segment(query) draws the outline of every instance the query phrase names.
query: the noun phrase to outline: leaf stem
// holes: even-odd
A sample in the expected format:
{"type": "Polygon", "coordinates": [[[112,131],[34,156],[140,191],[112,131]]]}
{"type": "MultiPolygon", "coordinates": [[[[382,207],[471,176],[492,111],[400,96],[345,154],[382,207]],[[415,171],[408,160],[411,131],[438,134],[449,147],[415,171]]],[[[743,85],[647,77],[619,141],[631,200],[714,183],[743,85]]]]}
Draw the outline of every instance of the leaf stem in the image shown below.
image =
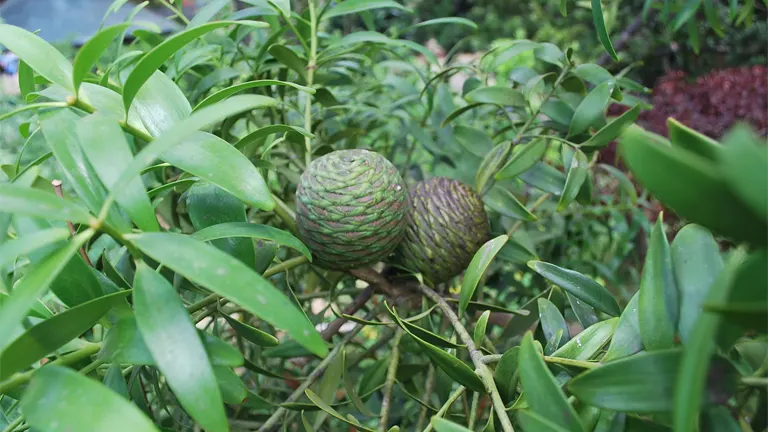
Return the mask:
{"type": "Polygon", "coordinates": [[[761,387],[768,387],[768,377],[759,377],[751,376],[749,377],[742,377],[741,380],[742,383],[750,386],[761,387]]]}
{"type": "Polygon", "coordinates": [[[473,394],[468,425],[469,430],[473,430],[476,422],[477,416],[478,407],[479,399],[480,394],[478,392],[474,392],[473,394]]]}
{"type": "MultiPolygon", "coordinates": [[[[310,48],[308,56],[307,73],[307,87],[312,87],[313,83],[317,60],[317,19],[314,0],[308,0],[308,4],[310,17],[310,48]]],[[[312,120],[312,96],[307,93],[305,107],[305,129],[311,132],[312,120]]],[[[312,144],[309,137],[305,137],[305,165],[308,167],[312,160],[312,144]]]]}
{"type": "Polygon", "coordinates": [[[399,346],[400,340],[403,334],[403,330],[399,327],[396,331],[392,345],[392,350],[390,354],[391,358],[383,391],[383,396],[380,413],[380,421],[378,431],[381,432],[386,432],[388,424],[391,404],[392,392],[396,378],[399,361],[399,346]]]}
{"type": "MultiPolygon", "coordinates": [[[[56,365],[69,365],[86,358],[98,352],[101,347],[101,343],[91,343],[76,351],[65,355],[47,364],[56,365]]],[[[18,373],[13,375],[5,381],[0,382],[0,394],[5,394],[21,385],[25,384],[30,380],[37,369],[33,369],[22,373],[18,373]]]]}
{"type": "MultiPolygon", "coordinates": [[[[305,390],[311,386],[322,375],[329,364],[333,361],[335,357],[341,353],[344,346],[354,338],[365,325],[357,324],[331,351],[302,383],[282,404],[287,404],[295,401],[305,394],[305,390]]],[[[273,430],[279,423],[280,419],[287,409],[281,406],[266,421],[257,432],[267,432],[273,430]]],[[[375,308],[366,315],[365,319],[370,319],[374,317],[379,308],[375,308]]]]}
{"type": "Polygon", "coordinates": [[[470,356],[475,366],[475,371],[485,385],[486,391],[490,394],[492,403],[500,422],[504,432],[514,432],[514,429],[506,412],[505,406],[497,389],[493,378],[493,374],[489,367],[481,361],[483,354],[475,345],[472,337],[448,303],[435,291],[424,285],[420,285],[419,288],[424,295],[429,298],[439,306],[452,325],[459,337],[466,346],[470,354],[470,356]]]}
{"type": "MultiPolygon", "coordinates": [[[[457,390],[452,393],[449,398],[439,410],[434,417],[444,417],[450,408],[461,396],[467,389],[461,385],[457,390]]],[[[430,432],[432,429],[432,425],[430,421],[422,432],[430,432]]]]}

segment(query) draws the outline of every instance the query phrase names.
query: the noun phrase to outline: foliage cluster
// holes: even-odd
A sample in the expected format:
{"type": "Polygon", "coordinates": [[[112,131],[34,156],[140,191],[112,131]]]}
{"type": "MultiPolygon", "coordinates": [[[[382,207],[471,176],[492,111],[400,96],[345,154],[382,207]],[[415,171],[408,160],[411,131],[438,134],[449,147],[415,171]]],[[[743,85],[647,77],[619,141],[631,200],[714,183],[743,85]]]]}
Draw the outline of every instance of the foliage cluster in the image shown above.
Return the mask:
{"type": "MultiPolygon", "coordinates": [[[[302,10],[283,0],[232,11],[230,0],[211,1],[178,33],[167,38],[146,27],[135,31],[136,41],[122,45],[129,23],[103,28],[70,60],[34,34],[0,24],[0,42],[22,58],[19,80],[25,104],[0,119],[31,114],[17,129],[25,141],[14,163],[4,164],[0,195],[0,422],[6,431],[247,431],[298,430],[427,431],[761,431],[766,429],[768,205],[766,145],[744,124],[733,128],[719,143],[671,119],[668,140],[633,124],[647,105],[640,97],[649,90],[622,72],[614,74],[594,63],[579,60],[572,47],[524,39],[499,43],[473,64],[460,64],[449,54],[442,63],[420,43],[369,30],[340,34],[324,31],[329,20],[404,7],[388,0],[348,0],[335,4],[310,1],[302,10]],[[463,181],[483,197],[493,238],[480,247],[463,275],[440,286],[426,286],[417,275],[400,276],[385,264],[339,272],[318,267],[295,229],[295,195],[300,176],[312,160],[336,149],[374,150],[396,165],[409,187],[421,179],[443,176],[463,181]],[[647,221],[652,195],[690,223],[669,242],[662,218],[647,221]],[[599,151],[618,138],[622,157],[642,191],[619,169],[599,162],[599,151]],[[633,239],[650,234],[646,252],[638,253],[633,239]],[[466,76],[458,90],[445,82],[458,72],[466,76]],[[613,104],[629,108],[619,116],[605,115],[613,104]],[[22,155],[35,149],[42,155],[29,162],[22,155]]],[[[464,18],[443,18],[416,24],[474,29],[478,25],[464,18]]],[[[609,53],[613,50],[601,13],[595,15],[598,38],[609,53]]]]}

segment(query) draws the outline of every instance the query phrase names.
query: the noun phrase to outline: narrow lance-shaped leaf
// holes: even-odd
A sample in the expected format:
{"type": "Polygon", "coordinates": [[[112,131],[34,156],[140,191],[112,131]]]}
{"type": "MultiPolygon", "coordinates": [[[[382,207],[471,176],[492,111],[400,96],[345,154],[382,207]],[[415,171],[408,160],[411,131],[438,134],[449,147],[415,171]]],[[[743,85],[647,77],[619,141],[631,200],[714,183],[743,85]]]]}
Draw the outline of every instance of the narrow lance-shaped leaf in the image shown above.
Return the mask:
{"type": "Polygon", "coordinates": [[[0,244],[0,269],[15,262],[20,257],[25,256],[30,253],[66,239],[70,237],[70,233],[67,229],[61,228],[53,228],[42,230],[30,235],[24,235],[4,243],[0,244]]]}
{"type": "MultiPolygon", "coordinates": [[[[83,119],[78,122],[77,131],[82,147],[101,180],[110,191],[119,175],[120,171],[128,165],[133,157],[123,132],[117,122],[98,114],[94,114],[83,119]]],[[[136,175],[127,186],[120,191],[116,191],[118,203],[122,206],[134,221],[138,227],[144,231],[158,231],[159,227],[153,206],[148,197],[140,177],[136,175]]]]}
{"type": "Polygon", "coordinates": [[[527,404],[533,412],[572,432],[579,432],[583,431],[578,415],[573,408],[567,401],[565,395],[547,367],[542,357],[536,349],[534,345],[532,333],[528,331],[523,338],[519,353],[519,362],[520,380],[522,384],[527,404]]]}
{"type": "Polygon", "coordinates": [[[618,56],[615,50],[608,34],[604,19],[601,0],[592,0],[591,4],[592,8],[593,21],[598,34],[598,38],[610,56],[616,61],[618,61],[618,56]]]}
{"type": "Polygon", "coordinates": [[[496,174],[496,179],[500,180],[513,178],[527,170],[542,158],[548,146],[548,140],[539,138],[525,144],[520,144],[515,147],[507,165],[496,174]]]}
{"type": "Polygon", "coordinates": [[[475,325],[473,333],[473,340],[476,346],[482,346],[486,333],[487,326],[490,315],[490,311],[486,310],[478,319],[475,325]]]}
{"type": "Polygon", "coordinates": [[[613,91],[616,85],[615,80],[610,80],[597,85],[583,100],[575,110],[568,132],[569,137],[579,134],[586,131],[598,121],[603,115],[603,113],[610,100],[613,91]]]}
{"type": "Polygon", "coordinates": [[[565,185],[562,194],[558,203],[557,210],[560,211],[564,209],[575,199],[579,192],[587,177],[588,169],[588,163],[586,155],[581,150],[576,150],[567,173],[565,185]]]}
{"type": "Polygon", "coordinates": [[[641,109],[641,105],[638,104],[633,107],[616,118],[599,130],[596,134],[592,136],[585,142],[580,145],[581,148],[601,148],[607,145],[622,134],[627,127],[636,121],[639,116],[641,109]]]}
{"type": "Polygon", "coordinates": [[[0,184],[0,208],[7,212],[54,220],[70,221],[76,223],[88,224],[92,217],[88,211],[75,203],[59,197],[52,192],[46,192],[36,188],[24,187],[13,184],[0,184]]]}
{"type": "Polygon", "coordinates": [[[13,52],[36,72],[51,82],[58,84],[68,90],[72,90],[72,66],[65,56],[42,38],[22,28],[7,24],[0,24],[0,43],[6,48],[13,52]]]}
{"type": "Polygon", "coordinates": [[[325,356],[328,351],[322,339],[305,315],[294,303],[262,277],[239,261],[223,252],[193,238],[179,234],[163,233],[143,233],[128,236],[143,252],[185,277],[229,299],[256,316],[279,328],[286,330],[291,337],[316,355],[325,356]]]}
{"type": "Polygon", "coordinates": [[[50,432],[65,432],[77,430],[108,430],[114,432],[134,432],[138,431],[159,432],[153,423],[134,405],[98,382],[63,366],[52,365],[41,368],[33,377],[19,404],[31,429],[50,432]]]}
{"type": "Polygon", "coordinates": [[[580,360],[590,360],[606,345],[613,334],[619,318],[612,318],[607,320],[598,322],[590,326],[580,333],[575,336],[552,354],[553,357],[559,357],[580,360]]]}
{"type": "Polygon", "coordinates": [[[357,13],[370,10],[385,8],[402,10],[410,13],[410,9],[395,1],[391,0],[347,0],[336,5],[323,15],[322,19],[327,19],[340,16],[357,13]]]}
{"type": "Polygon", "coordinates": [[[160,274],[154,271],[142,262],[138,262],[134,284],[134,294],[133,298],[137,325],[155,361],[184,409],[206,430],[217,431],[227,431],[228,426],[221,396],[211,364],[193,323],[182,302],[169,282],[160,274]]]}
{"type": "Polygon", "coordinates": [[[560,343],[556,348],[570,340],[570,333],[565,319],[560,312],[555,304],[545,298],[537,298],[540,322],[546,340],[550,340],[558,330],[562,330],[562,335],[560,343]]]}
{"type": "Polygon", "coordinates": [[[669,245],[662,225],[663,215],[661,213],[651,233],[649,244],[640,284],[638,309],[639,317],[639,323],[643,344],[647,350],[653,350],[669,348],[673,347],[677,324],[679,305],[677,289],[674,277],[669,245]]]}
{"type": "Polygon", "coordinates": [[[562,288],[573,296],[602,311],[612,316],[616,316],[620,315],[621,311],[615,299],[607,289],[590,278],[572,270],[565,269],[552,264],[539,261],[530,261],[528,266],[554,284],[562,288]]]}
{"type": "Polygon", "coordinates": [[[640,335],[638,311],[639,297],[639,292],[636,292],[627,305],[622,313],[611,340],[610,345],[606,354],[601,361],[606,362],[626,357],[636,353],[643,349],[642,339],[640,335]]]}
{"type": "Polygon", "coordinates": [[[459,317],[463,316],[478,284],[483,274],[494,258],[508,240],[507,235],[501,235],[485,243],[475,254],[467,269],[462,283],[459,306],[459,317]]]}
{"type": "Polygon", "coordinates": [[[94,35],[80,47],[74,59],[73,72],[73,86],[76,93],[81,84],[98,60],[102,53],[106,50],[116,37],[124,32],[131,24],[129,23],[123,23],[104,28],[94,35]]]}
{"type": "Polygon", "coordinates": [[[0,332],[0,351],[8,345],[12,336],[11,330],[16,328],[41,295],[45,292],[56,277],[85,242],[92,237],[94,232],[91,228],[72,238],[67,245],[63,247],[29,270],[26,274],[18,283],[0,308],[0,328],[7,330],[0,332]]]}
{"type": "Polygon", "coordinates": [[[311,253],[307,247],[299,240],[288,232],[266,225],[253,224],[245,222],[228,222],[210,226],[202,229],[191,235],[202,241],[207,241],[224,238],[237,237],[241,237],[254,238],[273,241],[281,245],[289,247],[304,255],[308,260],[312,260],[311,253]]]}
{"type": "Polygon", "coordinates": [[[275,85],[276,86],[289,86],[306,93],[313,94],[317,93],[314,89],[289,82],[276,80],[256,80],[234,85],[218,91],[212,94],[204,99],[194,107],[193,111],[220,101],[225,99],[228,97],[246,90],[252,88],[262,87],[275,85]]]}

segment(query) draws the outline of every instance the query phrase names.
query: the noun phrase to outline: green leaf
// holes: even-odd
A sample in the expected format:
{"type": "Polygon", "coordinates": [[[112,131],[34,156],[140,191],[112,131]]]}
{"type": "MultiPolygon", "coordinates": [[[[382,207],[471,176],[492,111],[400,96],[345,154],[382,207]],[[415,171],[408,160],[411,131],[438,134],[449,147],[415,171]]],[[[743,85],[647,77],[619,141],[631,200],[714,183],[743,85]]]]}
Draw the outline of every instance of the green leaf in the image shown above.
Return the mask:
{"type": "Polygon", "coordinates": [[[329,19],[334,17],[357,13],[370,10],[385,8],[402,10],[409,13],[413,13],[410,9],[395,1],[391,0],[346,0],[330,8],[322,17],[322,19],[329,19]]]}
{"type": "Polygon", "coordinates": [[[545,339],[549,340],[560,330],[562,330],[562,338],[560,339],[560,343],[556,348],[570,340],[570,333],[565,319],[557,307],[552,302],[545,298],[537,299],[538,305],[539,317],[545,339]]]}
{"type": "Polygon", "coordinates": [[[482,276],[500,250],[508,240],[508,236],[502,235],[488,241],[477,250],[465,273],[460,292],[459,313],[459,317],[463,316],[478,284],[482,276]]]}
{"type": "Polygon", "coordinates": [[[490,310],[485,310],[478,319],[475,325],[473,335],[473,340],[476,346],[482,346],[483,341],[485,337],[488,320],[490,316],[490,310]]]}
{"type": "Polygon", "coordinates": [[[604,20],[601,0],[591,0],[593,20],[600,41],[613,60],[618,61],[618,57],[609,36],[604,20]]]}
{"type": "Polygon", "coordinates": [[[393,317],[404,330],[422,347],[425,354],[441,369],[450,377],[457,382],[471,390],[480,392],[484,391],[485,387],[482,381],[474,371],[474,370],[461,360],[441,349],[425,341],[414,334],[409,329],[395,313],[393,317]]]}
{"type": "Polygon", "coordinates": [[[486,188],[492,185],[491,179],[495,177],[497,173],[506,162],[511,148],[511,142],[505,142],[492,149],[485,157],[477,170],[475,178],[475,189],[481,196],[486,192],[486,188]]]}
{"type": "Polygon", "coordinates": [[[694,330],[696,322],[701,315],[705,299],[710,288],[722,270],[724,265],[720,253],[719,246],[709,231],[699,225],[689,224],[682,228],[676,235],[671,247],[671,257],[675,280],[679,295],[680,312],[679,314],[678,329],[680,337],[683,343],[687,343],[694,330]]]}
{"type": "Polygon", "coordinates": [[[581,148],[591,148],[596,149],[603,148],[622,134],[630,125],[636,121],[639,116],[641,109],[641,105],[636,105],[618,117],[599,130],[596,134],[592,136],[585,142],[580,145],[581,148]]]}
{"type": "Polygon", "coordinates": [[[540,353],[535,349],[532,333],[527,331],[521,343],[519,354],[519,373],[527,404],[533,412],[570,431],[576,432],[583,431],[578,415],[573,408],[567,401],[565,395],[546,365],[540,353]]]}
{"type": "Polygon", "coordinates": [[[254,207],[264,210],[274,206],[274,200],[264,180],[256,167],[241,153],[230,144],[222,139],[212,134],[204,132],[195,132],[185,138],[184,142],[165,151],[162,155],[162,159],[175,166],[194,175],[207,180],[223,189],[242,201],[254,207]]]}
{"type": "Polygon", "coordinates": [[[129,398],[129,391],[125,380],[122,374],[122,370],[119,364],[113,363],[108,368],[103,381],[104,386],[119,394],[127,399],[129,398]]]}
{"type": "Polygon", "coordinates": [[[555,122],[567,127],[570,125],[574,114],[574,109],[567,103],[558,99],[550,98],[540,106],[540,112],[547,116],[555,122]]]}
{"type": "Polygon", "coordinates": [[[281,63],[298,74],[302,81],[307,82],[307,62],[301,58],[292,50],[282,45],[273,45],[268,48],[268,52],[281,63]]]}
{"type": "Polygon", "coordinates": [[[95,34],[79,48],[75,57],[72,72],[73,87],[76,93],[87,75],[96,64],[102,54],[112,43],[117,36],[122,34],[132,24],[128,23],[119,24],[103,28],[95,34]]]}
{"type": "MultiPolygon", "coordinates": [[[[314,89],[289,82],[276,80],[256,80],[234,85],[218,91],[210,95],[197,104],[192,111],[194,111],[225,99],[228,97],[252,88],[272,86],[287,86],[292,87],[300,91],[311,94],[316,94],[315,88],[314,89]]],[[[284,126],[282,125],[273,125],[276,126],[284,126]]]]}
{"type": "Polygon", "coordinates": [[[325,343],[304,314],[292,301],[262,277],[234,258],[193,238],[178,234],[166,233],[144,233],[129,235],[130,240],[146,254],[188,279],[229,299],[254,315],[285,331],[295,340],[316,355],[323,357],[328,353],[325,343]]]}
{"type": "Polygon", "coordinates": [[[383,34],[372,31],[363,31],[349,34],[344,37],[340,40],[328,47],[328,49],[334,49],[340,47],[365,43],[378,43],[395,46],[404,47],[422,54],[431,64],[438,64],[437,58],[432,52],[422,45],[408,40],[392,39],[383,34]]]}
{"type": "Polygon", "coordinates": [[[702,0],[687,0],[680,11],[675,18],[672,24],[673,33],[676,32],[692,18],[693,18],[700,6],[702,0]]]}
{"type": "MultiPolygon", "coordinates": [[[[195,134],[197,130],[208,126],[230,116],[249,110],[276,105],[277,101],[271,98],[257,95],[236,95],[228,99],[195,112],[187,118],[174,126],[139,152],[128,167],[124,169],[114,187],[118,190],[126,186],[134,176],[156,159],[195,134]]],[[[241,199],[246,198],[244,201],[266,211],[271,211],[275,205],[274,201],[270,195],[262,197],[245,196],[242,184],[238,183],[236,190],[241,199]]],[[[201,149],[197,148],[194,158],[176,153],[170,153],[194,167],[198,163],[204,163],[197,158],[201,156],[201,149]]],[[[238,182],[232,174],[221,173],[227,184],[234,187],[230,182],[238,182]]],[[[248,185],[249,194],[255,191],[261,192],[261,187],[264,183],[262,178],[259,185],[248,185]]],[[[214,149],[221,149],[222,145],[206,139],[206,148],[214,149]]],[[[226,149],[222,156],[224,160],[235,160],[226,149]]],[[[249,175],[249,179],[261,178],[254,168],[249,175]]],[[[240,169],[245,170],[242,159],[238,159],[237,165],[240,169]]],[[[219,170],[226,168],[218,166],[219,170]]],[[[207,161],[204,166],[208,166],[207,161]]]]}
{"type": "Polygon", "coordinates": [[[606,354],[600,361],[605,362],[630,356],[642,350],[643,346],[640,333],[638,308],[639,300],[639,292],[635,292],[622,313],[611,340],[611,342],[606,354]]]}
{"type": "Polygon", "coordinates": [[[53,281],[79,249],[95,233],[91,228],[73,237],[66,246],[51,254],[39,263],[34,265],[17,284],[3,303],[0,309],[0,328],[7,329],[0,333],[0,350],[5,349],[13,335],[10,330],[17,328],[30,309],[33,308],[38,298],[44,294],[53,281]]]}
{"type": "MultiPolygon", "coordinates": [[[[339,387],[345,367],[345,352],[342,347],[340,354],[335,357],[324,371],[323,376],[317,388],[318,395],[324,402],[330,406],[336,401],[336,393],[339,387]]],[[[314,424],[314,430],[319,430],[328,415],[320,414],[316,417],[314,424]]]]}
{"type": "Polygon", "coordinates": [[[207,241],[224,238],[239,237],[255,238],[272,241],[281,245],[289,247],[299,252],[303,255],[310,261],[312,261],[311,253],[303,243],[288,232],[266,225],[253,224],[245,222],[230,222],[209,226],[191,235],[201,241],[207,241]]]}
{"type": "Polygon", "coordinates": [[[733,193],[718,166],[701,157],[687,151],[670,146],[664,138],[646,131],[636,126],[631,126],[622,136],[619,146],[620,153],[636,180],[666,206],[674,210],[676,214],[692,223],[703,225],[717,235],[725,236],[737,241],[744,241],[757,245],[765,245],[768,240],[768,225],[765,220],[757,215],[733,193]],[[706,199],[701,199],[701,191],[706,191],[706,199]]]}
{"type": "Polygon", "coordinates": [[[472,127],[461,125],[456,125],[453,130],[454,135],[457,141],[463,148],[481,158],[488,154],[493,149],[494,145],[490,137],[483,131],[472,127]]]}
{"type": "Polygon", "coordinates": [[[667,121],[669,135],[669,139],[672,145],[696,154],[716,163],[720,162],[723,157],[722,152],[723,148],[717,141],[686,126],[673,118],[670,117],[667,121]]]}
{"type": "Polygon", "coordinates": [[[407,27],[400,32],[401,34],[414,29],[428,26],[445,24],[460,25],[466,26],[476,30],[479,27],[474,22],[468,19],[459,17],[444,17],[427,20],[407,27]]]}
{"type": "Polygon", "coordinates": [[[19,27],[7,24],[0,24],[0,44],[14,53],[37,73],[49,81],[57,84],[72,92],[72,66],[65,56],[42,38],[30,32],[19,27]]]}
{"type": "Polygon", "coordinates": [[[559,7],[562,16],[565,17],[567,16],[567,0],[560,0],[560,9],[559,7]]]}
{"type": "Polygon", "coordinates": [[[498,172],[496,176],[497,180],[511,179],[526,171],[539,161],[545,153],[548,146],[548,140],[539,138],[525,144],[520,144],[515,147],[507,165],[498,172]]]}
{"type": "Polygon", "coordinates": [[[447,116],[442,120],[440,127],[444,127],[450,124],[454,120],[466,112],[475,108],[485,105],[485,103],[471,103],[464,106],[458,108],[453,111],[447,116]]]}
{"type": "MultiPolygon", "coordinates": [[[[30,94],[34,93],[36,89],[34,73],[31,67],[22,60],[20,60],[18,66],[18,81],[20,94],[23,101],[31,101],[27,99],[30,94]]],[[[25,135],[23,131],[21,135],[25,135]]]]}
{"type": "Polygon", "coordinates": [[[701,47],[701,42],[699,33],[698,24],[696,20],[689,20],[687,24],[688,30],[688,36],[689,44],[693,50],[694,54],[699,55],[701,47]]]}
{"type": "Polygon", "coordinates": [[[394,322],[410,332],[412,334],[429,344],[440,347],[453,348],[462,348],[465,346],[448,340],[439,335],[429,331],[412,323],[410,317],[408,320],[404,320],[399,317],[394,310],[387,306],[387,310],[394,322]]]}
{"type": "MultiPolygon", "coordinates": [[[[716,338],[723,339],[725,327],[721,316],[716,313],[704,310],[699,316],[685,346],[679,366],[679,373],[669,377],[669,387],[674,386],[674,399],[667,409],[673,411],[673,423],[675,430],[687,431],[694,430],[705,394],[710,375],[709,371],[712,357],[717,349],[716,338]]],[[[731,254],[724,267],[708,291],[706,299],[707,303],[721,303],[727,301],[738,279],[739,273],[748,261],[744,249],[737,249],[731,254]]]]}
{"type": "MultiPolygon", "coordinates": [[[[111,190],[120,173],[130,162],[133,157],[128,143],[118,123],[97,113],[84,118],[78,122],[77,131],[83,149],[99,177],[106,187],[111,190]]],[[[146,231],[158,231],[159,227],[152,204],[147,195],[141,179],[137,174],[128,185],[117,193],[117,200],[141,230],[146,231]]]]}
{"type": "Polygon", "coordinates": [[[622,191],[630,198],[630,202],[633,206],[637,201],[637,191],[635,185],[624,172],[610,165],[604,164],[598,164],[598,166],[616,178],[622,191]]]}
{"type": "Polygon", "coordinates": [[[434,416],[436,417],[432,417],[430,422],[436,432],[471,432],[470,429],[452,422],[443,418],[434,416]]]}
{"type": "Polygon", "coordinates": [[[768,175],[765,168],[768,164],[768,152],[766,152],[765,144],[754,132],[744,125],[739,125],[729,131],[724,138],[723,167],[724,174],[732,191],[751,209],[758,215],[768,220],[768,175]]]}
{"type": "Polygon", "coordinates": [[[612,318],[607,320],[596,323],[590,326],[580,333],[575,336],[561,347],[554,352],[551,356],[579,360],[588,360],[594,358],[600,349],[607,344],[613,333],[620,318],[612,318]]]}
{"type": "Polygon", "coordinates": [[[621,311],[616,301],[607,289],[592,279],[575,271],[562,268],[549,263],[538,261],[530,261],[528,266],[554,284],[562,288],[573,296],[602,311],[612,316],[616,316],[620,315],[621,311]]]}
{"type": "Polygon", "coordinates": [[[239,405],[243,403],[248,396],[248,390],[240,378],[231,368],[222,366],[212,366],[213,370],[223,401],[228,404],[239,405]]]}
{"type": "Polygon", "coordinates": [[[512,88],[500,86],[487,86],[478,88],[467,93],[464,97],[469,103],[482,103],[493,104],[501,106],[515,106],[522,107],[526,106],[525,98],[521,92],[512,88]]]}
{"type": "Polygon", "coordinates": [[[513,402],[517,388],[517,384],[519,379],[518,364],[519,347],[513,347],[503,353],[501,358],[496,367],[494,374],[494,379],[499,391],[500,395],[505,403],[513,402]]]}
{"type": "Polygon", "coordinates": [[[259,140],[260,139],[276,133],[283,132],[289,133],[290,132],[296,133],[309,138],[314,138],[314,135],[302,128],[293,126],[278,124],[271,125],[260,128],[239,139],[234,145],[235,148],[242,150],[248,145],[259,140]]]}
{"type": "Polygon", "coordinates": [[[95,381],[63,366],[52,365],[41,368],[33,377],[21,400],[20,405],[29,426],[35,430],[51,432],[64,432],[78,430],[107,430],[115,432],[133,432],[138,431],[159,432],[152,422],[134,404],[95,381]]]}
{"type": "MultiPolygon", "coordinates": [[[[191,107],[185,95],[177,85],[167,75],[160,71],[155,71],[140,88],[133,101],[129,111],[129,119],[131,114],[139,119],[145,130],[153,137],[157,137],[168,131],[172,127],[188,117],[191,112],[191,107]]],[[[124,112],[124,108],[120,103],[120,107],[124,112]]]]}
{"type": "Polygon", "coordinates": [[[640,283],[638,309],[639,324],[644,347],[648,350],[654,350],[670,348],[674,345],[675,336],[679,312],[679,302],[670,249],[663,226],[663,213],[660,214],[651,234],[640,283]]]}
{"type": "Polygon", "coordinates": [[[525,432],[568,432],[568,430],[540,415],[528,410],[519,410],[517,418],[525,432]]]}
{"type": "Polygon", "coordinates": [[[569,381],[566,388],[583,403],[606,409],[623,412],[651,413],[672,411],[673,388],[680,369],[682,352],[678,349],[643,352],[604,365],[581,374],[569,381]]]}
{"type": "Polygon", "coordinates": [[[111,308],[121,302],[126,305],[124,298],[131,292],[122,291],[84,303],[60,313],[33,326],[12,342],[0,354],[0,381],[10,377],[13,373],[21,371],[49,354],[54,352],[92,327],[111,308]]]}
{"type": "Polygon", "coordinates": [[[232,4],[230,0],[213,0],[204,5],[191,20],[187,25],[187,28],[197,27],[212,20],[222,9],[226,8],[232,4]]]}
{"type": "Polygon", "coordinates": [[[138,262],[134,283],[134,292],[133,299],[138,327],[153,358],[182,406],[204,429],[214,431],[222,431],[229,430],[222,399],[210,361],[199,338],[194,324],[173,287],[165,278],[142,262],[138,262]]]}
{"type": "MultiPolygon", "coordinates": [[[[23,235],[15,239],[0,244],[0,268],[4,268],[8,265],[13,264],[19,258],[37,250],[42,249],[66,239],[70,237],[69,230],[62,228],[50,228],[28,235],[23,235]]],[[[0,190],[2,189],[2,185],[0,185],[0,190]]],[[[0,203],[2,202],[2,198],[0,198],[0,203]]]]}
{"type": "Polygon", "coordinates": [[[126,80],[123,89],[123,102],[126,112],[131,105],[131,103],[141,87],[158,69],[163,63],[175,53],[189,43],[199,37],[216,29],[233,24],[242,25],[247,25],[253,27],[267,27],[269,24],[250,21],[218,21],[199,25],[178,33],[164,40],[164,41],[142,57],[136,64],[134,68],[126,80]]]}
{"type": "Polygon", "coordinates": [[[587,95],[575,110],[568,132],[569,137],[579,134],[586,131],[602,118],[604,111],[610,100],[613,91],[616,85],[615,81],[611,80],[602,83],[598,85],[593,89],[587,95]]]}
{"type": "Polygon", "coordinates": [[[585,154],[581,150],[576,150],[567,173],[565,185],[557,206],[557,211],[563,210],[575,199],[582,187],[587,177],[589,167],[589,163],[585,154]]]}
{"type": "Polygon", "coordinates": [[[350,418],[344,417],[337,411],[329,405],[320,397],[311,390],[306,388],[305,393],[312,403],[328,414],[341,421],[360,430],[367,432],[373,432],[373,430],[362,426],[351,415],[350,418]]]}
{"type": "Polygon", "coordinates": [[[519,176],[522,181],[540,190],[556,195],[561,195],[565,185],[566,177],[562,172],[552,166],[542,162],[535,162],[533,166],[524,172],[519,176]]]}
{"type": "Polygon", "coordinates": [[[230,316],[220,311],[221,314],[237,334],[247,340],[257,345],[269,347],[278,345],[279,341],[277,338],[270,334],[249,325],[241,322],[230,316]]]}

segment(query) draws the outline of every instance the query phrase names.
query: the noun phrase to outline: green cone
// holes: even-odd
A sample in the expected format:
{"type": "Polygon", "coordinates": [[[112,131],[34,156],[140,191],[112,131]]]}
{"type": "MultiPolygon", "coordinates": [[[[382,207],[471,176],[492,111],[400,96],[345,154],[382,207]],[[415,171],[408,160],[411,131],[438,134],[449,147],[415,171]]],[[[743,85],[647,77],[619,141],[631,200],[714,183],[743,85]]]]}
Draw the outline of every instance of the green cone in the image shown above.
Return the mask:
{"type": "Polygon", "coordinates": [[[407,217],[406,235],[398,250],[398,254],[402,265],[414,272],[420,272],[426,280],[432,284],[444,282],[460,273],[467,267],[475,253],[490,237],[490,227],[481,197],[468,186],[458,181],[441,177],[417,183],[410,193],[411,207],[407,217]]]}
{"type": "Polygon", "coordinates": [[[327,269],[341,270],[364,267],[383,260],[392,252],[403,238],[408,199],[403,180],[395,167],[381,155],[367,150],[342,150],[327,154],[313,161],[301,177],[296,196],[296,220],[300,236],[312,253],[315,264],[327,269]]]}

